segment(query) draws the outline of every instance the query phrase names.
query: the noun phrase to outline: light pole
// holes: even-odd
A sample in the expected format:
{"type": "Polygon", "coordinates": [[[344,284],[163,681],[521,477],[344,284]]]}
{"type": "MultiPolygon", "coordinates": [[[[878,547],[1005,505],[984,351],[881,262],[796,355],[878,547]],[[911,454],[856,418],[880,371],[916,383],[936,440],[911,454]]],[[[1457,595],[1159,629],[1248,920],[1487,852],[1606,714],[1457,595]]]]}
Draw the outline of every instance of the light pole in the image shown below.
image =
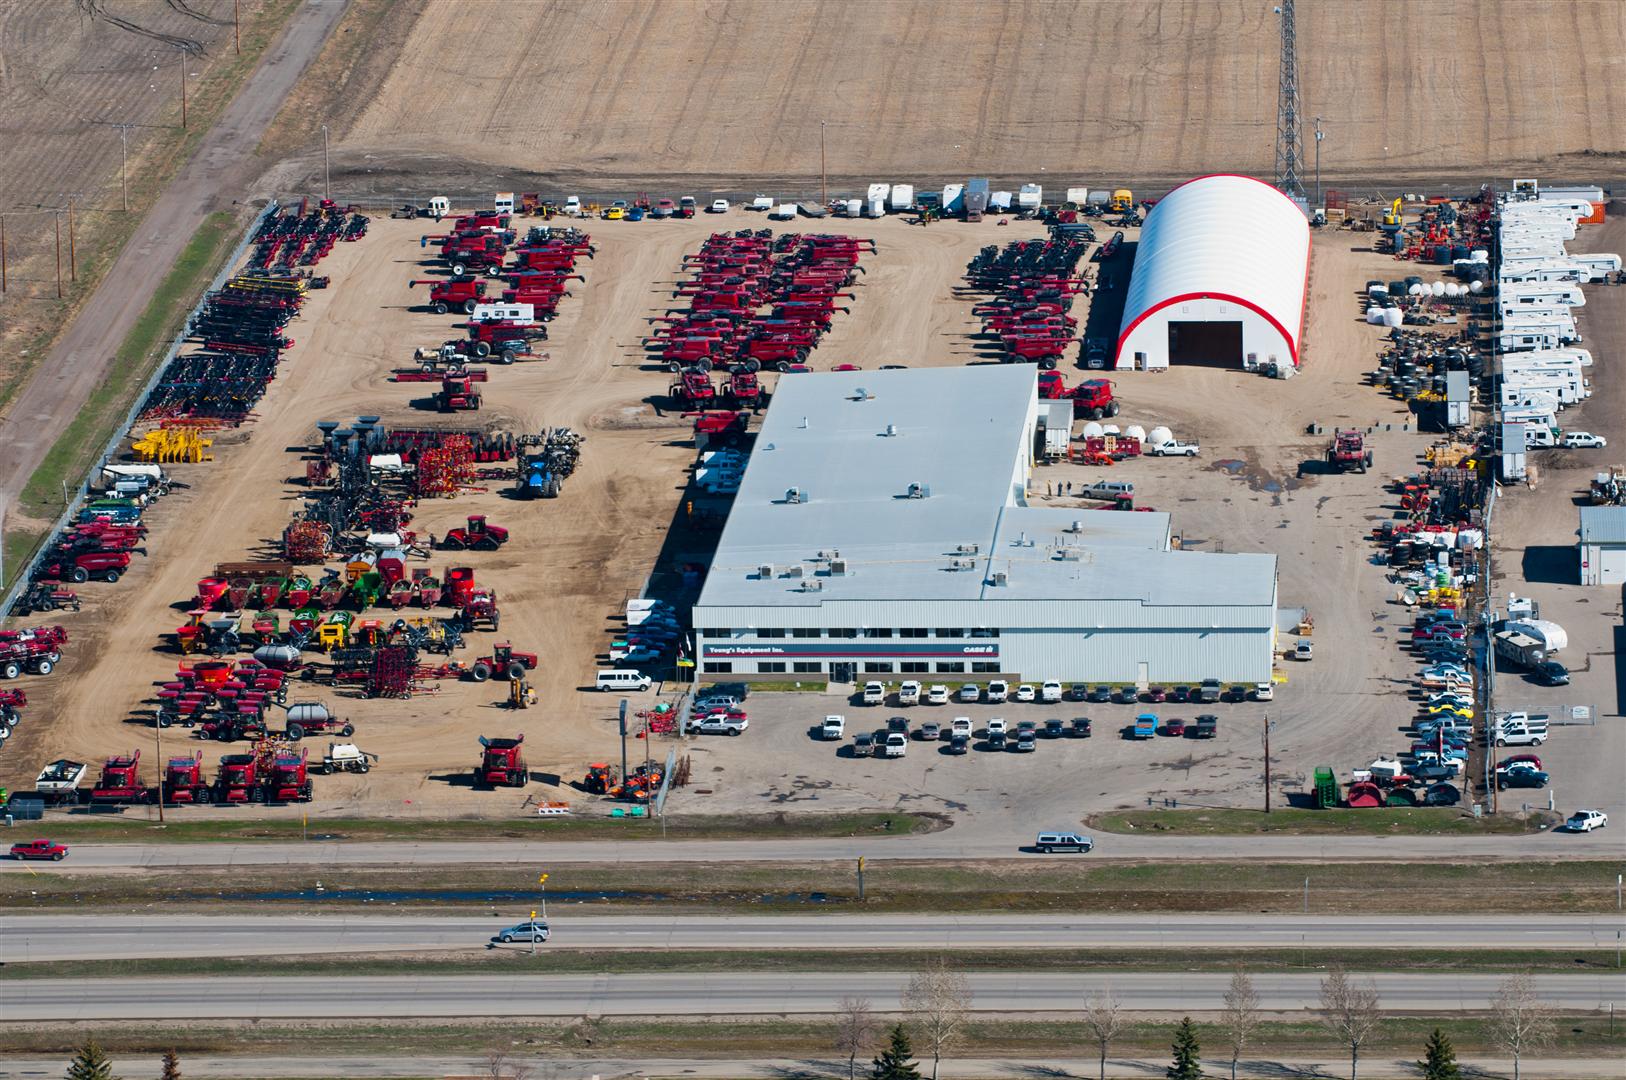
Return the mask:
{"type": "Polygon", "coordinates": [[[1270,736],[1275,728],[1275,724],[1269,720],[1266,713],[1263,722],[1264,774],[1264,813],[1271,814],[1271,769],[1270,736]]]}
{"type": "Polygon", "coordinates": [[[828,204],[827,181],[826,148],[825,134],[826,122],[821,119],[820,128],[821,170],[821,204],[828,204]]]}
{"type": "Polygon", "coordinates": [[[118,124],[121,136],[121,198],[122,210],[129,211],[127,185],[127,135],[130,124],[118,124]]]}
{"type": "Polygon", "coordinates": [[[1318,115],[1315,119],[1315,159],[1316,207],[1322,207],[1322,191],[1320,173],[1320,154],[1321,144],[1324,138],[1324,133],[1321,128],[1321,119],[1318,115]]]}
{"type": "Polygon", "coordinates": [[[330,187],[329,144],[329,128],[325,123],[321,128],[323,136],[324,168],[324,200],[331,200],[330,187]]]}

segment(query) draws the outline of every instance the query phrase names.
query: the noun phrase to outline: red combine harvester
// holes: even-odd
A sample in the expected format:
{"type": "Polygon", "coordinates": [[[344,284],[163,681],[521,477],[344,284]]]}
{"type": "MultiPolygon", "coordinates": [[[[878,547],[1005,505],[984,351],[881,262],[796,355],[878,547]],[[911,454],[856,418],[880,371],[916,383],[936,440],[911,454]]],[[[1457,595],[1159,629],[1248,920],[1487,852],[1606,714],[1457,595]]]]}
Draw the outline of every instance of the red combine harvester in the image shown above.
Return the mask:
{"type": "Polygon", "coordinates": [[[139,770],[140,751],[136,750],[130,756],[116,756],[106,759],[101,776],[92,790],[90,801],[96,804],[144,804],[150,800],[150,791],[141,781],[139,770]]]}
{"type": "Polygon", "coordinates": [[[445,314],[454,307],[471,314],[477,305],[485,298],[486,281],[472,278],[455,278],[450,280],[440,279],[421,279],[409,280],[408,288],[423,284],[431,285],[429,305],[436,314],[445,314]]]}
{"type": "Polygon", "coordinates": [[[166,805],[189,804],[207,805],[213,801],[213,792],[203,775],[202,752],[198,751],[192,757],[175,757],[168,760],[163,782],[158,793],[166,805]]]}
{"type": "Polygon", "coordinates": [[[290,748],[276,752],[265,772],[262,788],[264,801],[269,804],[312,801],[313,785],[308,776],[308,750],[302,747],[296,751],[290,748]]]}
{"type": "Polygon", "coordinates": [[[1117,416],[1120,410],[1119,404],[1114,395],[1114,385],[1110,380],[1100,379],[1091,379],[1081,383],[1070,392],[1074,405],[1074,415],[1086,417],[1092,420],[1099,420],[1105,417],[1117,416]]]}
{"type": "Polygon", "coordinates": [[[716,388],[707,373],[696,368],[683,370],[679,379],[670,386],[670,395],[684,405],[690,407],[702,407],[716,399],[716,388]]]}
{"type": "Polygon", "coordinates": [[[466,374],[443,377],[440,391],[436,397],[437,408],[443,412],[468,411],[479,411],[482,403],[482,394],[475,379],[466,374]]]}
{"type": "Polygon", "coordinates": [[[222,756],[215,783],[215,798],[217,802],[229,804],[242,804],[260,802],[263,798],[259,774],[259,755],[252,754],[231,754],[222,756]]]}
{"type": "Polygon", "coordinates": [[[476,789],[487,789],[501,787],[523,787],[529,780],[528,768],[521,748],[525,737],[522,733],[514,738],[490,738],[482,736],[478,739],[483,749],[481,763],[473,770],[473,781],[476,789]]]}

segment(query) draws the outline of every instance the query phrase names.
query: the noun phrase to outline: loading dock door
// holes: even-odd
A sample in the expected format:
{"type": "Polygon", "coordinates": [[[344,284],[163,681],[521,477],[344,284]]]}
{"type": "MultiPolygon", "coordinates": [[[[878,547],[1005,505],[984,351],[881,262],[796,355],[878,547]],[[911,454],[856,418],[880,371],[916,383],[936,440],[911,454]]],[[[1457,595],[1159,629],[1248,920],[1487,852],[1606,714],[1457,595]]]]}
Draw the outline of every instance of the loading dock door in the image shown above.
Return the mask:
{"type": "Polygon", "coordinates": [[[1617,585],[1626,584],[1626,548],[1612,547],[1601,547],[1597,549],[1599,562],[1598,573],[1598,584],[1603,585],[1617,585]]]}
{"type": "Polygon", "coordinates": [[[1169,353],[1171,364],[1194,364],[1240,368],[1243,363],[1243,346],[1242,325],[1240,321],[1171,322],[1169,324],[1169,353]]]}

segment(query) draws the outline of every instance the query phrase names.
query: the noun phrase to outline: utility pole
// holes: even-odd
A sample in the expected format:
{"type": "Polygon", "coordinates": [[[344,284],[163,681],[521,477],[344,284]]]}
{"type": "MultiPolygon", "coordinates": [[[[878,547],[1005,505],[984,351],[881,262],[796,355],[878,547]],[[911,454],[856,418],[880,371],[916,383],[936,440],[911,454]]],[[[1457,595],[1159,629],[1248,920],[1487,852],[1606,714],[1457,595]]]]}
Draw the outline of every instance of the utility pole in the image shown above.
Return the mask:
{"type": "Polygon", "coordinates": [[[820,126],[821,173],[821,205],[828,204],[826,143],[825,136],[826,122],[821,119],[820,126]]]}
{"type": "Polygon", "coordinates": [[[188,125],[186,78],[185,70],[187,59],[187,54],[183,50],[180,55],[181,106],[182,110],[182,123],[183,131],[187,129],[188,125]]]}
{"type": "Polygon", "coordinates": [[[621,781],[624,786],[628,782],[627,769],[627,749],[626,745],[627,731],[626,719],[628,707],[627,699],[622,698],[619,705],[619,729],[621,745],[621,781]]]}
{"type": "Polygon", "coordinates": [[[1281,52],[1279,78],[1278,111],[1275,153],[1275,187],[1303,208],[1307,201],[1301,178],[1304,169],[1299,127],[1301,104],[1297,78],[1294,0],[1281,0],[1275,12],[1281,17],[1281,52]]]}
{"type": "Polygon", "coordinates": [[[330,187],[329,146],[329,128],[325,123],[321,128],[323,136],[324,170],[324,200],[331,200],[330,187]]]}
{"type": "Polygon", "coordinates": [[[121,199],[122,211],[129,211],[127,181],[127,135],[130,124],[118,124],[121,135],[121,199]]]}
{"type": "Polygon", "coordinates": [[[58,212],[53,215],[54,219],[55,233],[56,275],[56,295],[58,299],[62,298],[61,257],[61,216],[58,212]]]}
{"type": "Polygon", "coordinates": [[[1272,812],[1271,805],[1271,770],[1270,735],[1273,730],[1274,726],[1266,714],[1263,720],[1264,776],[1264,811],[1267,815],[1272,812]]]}
{"type": "Polygon", "coordinates": [[[1324,133],[1321,127],[1321,117],[1317,116],[1315,120],[1315,186],[1316,190],[1315,201],[1315,208],[1323,207],[1323,196],[1320,173],[1320,162],[1321,144],[1324,138],[1324,133]]]}
{"type": "Polygon", "coordinates": [[[74,202],[71,197],[68,201],[69,253],[69,260],[70,280],[76,283],[76,257],[74,215],[74,202]]]}
{"type": "Polygon", "coordinates": [[[240,0],[234,0],[234,49],[236,54],[240,55],[241,50],[240,43],[240,0]]]}
{"type": "Polygon", "coordinates": [[[158,797],[157,801],[158,819],[161,825],[164,821],[165,782],[166,774],[165,762],[162,751],[161,734],[162,726],[155,721],[154,728],[156,751],[155,767],[158,771],[158,797]]]}
{"type": "Polygon", "coordinates": [[[0,213],[0,294],[4,294],[7,288],[6,265],[6,252],[4,232],[4,215],[0,213]]]}

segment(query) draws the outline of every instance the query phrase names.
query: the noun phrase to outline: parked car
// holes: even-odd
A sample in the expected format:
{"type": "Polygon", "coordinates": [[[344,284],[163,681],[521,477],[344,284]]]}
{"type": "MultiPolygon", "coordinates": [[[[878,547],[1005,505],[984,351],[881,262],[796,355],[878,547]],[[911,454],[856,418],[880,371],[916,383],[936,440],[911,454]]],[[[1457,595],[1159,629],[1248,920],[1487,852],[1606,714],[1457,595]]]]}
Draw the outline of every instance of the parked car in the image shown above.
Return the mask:
{"type": "Polygon", "coordinates": [[[1013,749],[1017,752],[1026,753],[1035,751],[1037,740],[1036,732],[1032,730],[1021,730],[1017,732],[1013,749]]]}
{"type": "Polygon", "coordinates": [[[729,212],[730,204],[728,200],[719,198],[713,201],[707,209],[707,212],[717,214],[729,212]]]}
{"type": "Polygon", "coordinates": [[[1066,728],[1064,722],[1058,718],[1045,720],[1043,731],[1045,738],[1059,738],[1064,736],[1066,728]]]}
{"type": "Polygon", "coordinates": [[[1034,846],[1041,853],[1047,854],[1057,852],[1089,853],[1093,848],[1093,838],[1075,832],[1059,830],[1039,833],[1034,846]]]}
{"type": "Polygon", "coordinates": [[[1518,769],[1500,773],[1497,778],[1500,788],[1543,788],[1549,783],[1549,774],[1545,771],[1533,769],[1518,769]]]}
{"type": "Polygon", "coordinates": [[[933,722],[926,722],[916,732],[918,738],[923,741],[938,741],[942,736],[943,729],[940,724],[933,722]]]}
{"type": "Polygon", "coordinates": [[[748,727],[748,719],[743,713],[721,710],[691,717],[688,726],[689,733],[714,734],[737,736],[743,733],[748,727]]]}
{"type": "Polygon", "coordinates": [[[10,849],[10,857],[15,860],[40,860],[61,861],[69,851],[66,846],[47,839],[37,839],[13,844],[10,849]]]}
{"type": "Polygon", "coordinates": [[[1115,703],[1122,704],[1136,704],[1139,700],[1139,692],[1135,686],[1123,686],[1115,689],[1112,693],[1110,700],[1115,703]]]}
{"type": "Polygon", "coordinates": [[[973,733],[973,724],[969,717],[955,717],[950,724],[950,738],[963,736],[969,739],[973,733]]]}
{"type": "Polygon", "coordinates": [[[1167,700],[1172,703],[1186,703],[1193,700],[1193,688],[1185,685],[1177,685],[1168,690],[1167,700]]]}
{"type": "Polygon", "coordinates": [[[1517,764],[1526,764],[1537,769],[1544,768],[1541,759],[1537,754],[1523,754],[1513,755],[1503,759],[1499,767],[1511,767],[1517,764]]]}
{"type": "Polygon", "coordinates": [[[1179,718],[1170,718],[1164,724],[1161,734],[1167,737],[1183,738],[1186,734],[1186,726],[1184,720],[1179,718]]]}
{"type": "Polygon", "coordinates": [[[1561,686],[1570,684],[1570,674],[1563,664],[1549,660],[1541,663],[1532,668],[1530,674],[1533,681],[1545,686],[1561,686]]]}
{"type": "Polygon", "coordinates": [[[866,732],[855,734],[853,752],[855,757],[866,757],[871,756],[874,744],[873,734],[866,732]]]}
{"type": "MultiPolygon", "coordinates": [[[[1086,684],[1076,683],[1070,686],[1067,693],[1067,699],[1077,702],[1081,702],[1086,701],[1091,690],[1086,684]]],[[[1108,690],[1108,696],[1110,699],[1110,690],[1108,690]]]]}
{"type": "Polygon", "coordinates": [[[1214,714],[1201,714],[1196,717],[1195,726],[1191,732],[1196,738],[1203,739],[1215,738],[1217,734],[1218,717],[1214,714]]]}
{"type": "Polygon", "coordinates": [[[1072,721],[1070,727],[1070,737],[1077,738],[1089,738],[1092,733],[1091,719],[1087,717],[1075,717],[1072,721]]]}
{"type": "Polygon", "coordinates": [[[1008,739],[1006,731],[989,731],[985,740],[987,749],[991,751],[1002,751],[1006,749],[1008,739]]]}
{"type": "Polygon", "coordinates": [[[1220,681],[1216,679],[1208,679],[1203,681],[1197,689],[1197,702],[1203,704],[1211,704],[1219,701],[1223,693],[1220,681]]]}
{"type": "Polygon", "coordinates": [[[1090,690],[1085,700],[1094,703],[1102,704],[1109,703],[1113,700],[1114,693],[1112,687],[1105,685],[1097,685],[1090,690]]]}
{"type": "Polygon", "coordinates": [[[903,758],[906,754],[908,740],[907,735],[894,731],[888,734],[884,745],[883,756],[887,758],[903,758]]]}
{"type": "Polygon", "coordinates": [[[1301,640],[1295,644],[1292,656],[1295,661],[1306,662],[1312,660],[1313,656],[1313,647],[1311,642],[1301,640]]]}
{"type": "Polygon", "coordinates": [[[863,704],[867,706],[878,706],[884,704],[885,696],[885,687],[883,683],[876,681],[870,681],[865,684],[862,693],[863,704]]]}
{"type": "Polygon", "coordinates": [[[551,934],[547,923],[538,921],[532,921],[507,928],[499,932],[493,939],[505,944],[516,942],[546,942],[551,934]]]}
{"type": "Polygon", "coordinates": [[[910,731],[910,722],[907,717],[899,716],[894,716],[888,719],[887,730],[892,733],[900,733],[908,737],[910,731]]]}
{"type": "Polygon", "coordinates": [[[845,736],[845,721],[843,716],[837,715],[827,715],[821,727],[821,735],[824,740],[831,741],[842,740],[845,736]]]}
{"type": "Polygon", "coordinates": [[[1048,680],[1042,683],[1039,694],[1039,700],[1043,703],[1059,703],[1063,697],[1063,690],[1060,681],[1048,680]]]}
{"type": "Polygon", "coordinates": [[[1588,832],[1607,826],[1608,820],[1607,815],[1600,811],[1594,810],[1578,810],[1565,821],[1565,829],[1570,832],[1588,832]]]}
{"type": "Polygon", "coordinates": [[[1015,690],[1014,697],[1017,702],[1031,703],[1037,700],[1037,694],[1035,688],[1030,684],[1019,684],[1015,690]]]}
{"type": "Polygon", "coordinates": [[[1009,690],[1008,683],[1003,680],[992,680],[987,684],[986,699],[989,703],[1001,703],[1007,700],[1009,690]]]}
{"type": "Polygon", "coordinates": [[[1583,431],[1564,433],[1562,444],[1566,448],[1603,448],[1607,446],[1606,437],[1583,431]]]}
{"type": "Polygon", "coordinates": [[[1449,765],[1439,764],[1426,764],[1417,766],[1405,771],[1417,781],[1423,783],[1434,783],[1454,779],[1458,774],[1458,770],[1449,765]]]}
{"type": "Polygon", "coordinates": [[[1274,695],[1272,683],[1267,682],[1256,683],[1253,692],[1253,698],[1257,701],[1268,701],[1272,700],[1274,695]]]}
{"type": "Polygon", "coordinates": [[[948,752],[957,755],[962,755],[968,753],[970,742],[970,737],[962,734],[952,734],[949,739],[948,752]]]}
{"type": "Polygon", "coordinates": [[[1039,726],[1037,721],[1029,720],[1023,720],[1018,723],[1016,730],[1017,733],[1028,732],[1038,734],[1039,726]]]}
{"type": "Polygon", "coordinates": [[[927,689],[926,700],[927,704],[934,705],[946,705],[950,699],[950,690],[945,684],[933,684],[927,689]]]}
{"type": "Polygon", "coordinates": [[[991,736],[995,734],[1006,734],[1008,731],[1008,725],[1004,718],[995,717],[990,719],[987,723],[985,731],[991,736]]]}
{"type": "Polygon", "coordinates": [[[921,698],[922,688],[920,681],[908,680],[900,684],[898,695],[899,706],[913,706],[918,704],[921,698]]]}
{"type": "Polygon", "coordinates": [[[1225,699],[1231,702],[1236,703],[1244,702],[1248,699],[1251,689],[1247,684],[1233,684],[1226,690],[1225,699]]]}
{"type": "Polygon", "coordinates": [[[1161,703],[1166,701],[1168,696],[1165,688],[1158,685],[1154,685],[1147,688],[1141,695],[1141,700],[1147,703],[1161,703]]]}
{"type": "Polygon", "coordinates": [[[981,692],[980,688],[974,683],[963,684],[958,694],[958,700],[963,703],[974,703],[980,700],[981,692]]]}
{"type": "Polygon", "coordinates": [[[1144,713],[1137,716],[1129,732],[1129,737],[1137,740],[1153,738],[1158,728],[1159,722],[1156,714],[1144,713]]]}

